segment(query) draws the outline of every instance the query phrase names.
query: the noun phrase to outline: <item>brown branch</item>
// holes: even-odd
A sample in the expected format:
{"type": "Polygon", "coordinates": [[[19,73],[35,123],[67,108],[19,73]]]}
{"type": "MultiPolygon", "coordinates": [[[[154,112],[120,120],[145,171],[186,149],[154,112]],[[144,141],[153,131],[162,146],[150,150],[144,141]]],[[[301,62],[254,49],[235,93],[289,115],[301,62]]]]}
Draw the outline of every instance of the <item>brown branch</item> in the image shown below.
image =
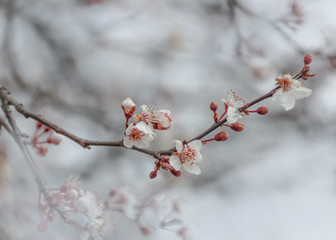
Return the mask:
{"type": "MultiPolygon", "coordinates": [[[[17,102],[14,98],[9,95],[9,91],[4,87],[0,85],[0,94],[3,99],[10,105],[14,106],[17,112],[18,112],[27,118],[31,118],[45,125],[52,129],[56,132],[66,137],[75,142],[84,148],[90,149],[90,146],[105,146],[122,147],[126,148],[124,145],[122,140],[118,141],[100,141],[85,139],[77,136],[69,132],[43,117],[42,115],[34,113],[26,109],[23,104],[17,102]]],[[[132,150],[138,151],[157,158],[157,152],[155,151],[139,148],[133,146],[132,150]]],[[[6,128],[6,124],[3,124],[0,120],[0,124],[6,128]]]]}

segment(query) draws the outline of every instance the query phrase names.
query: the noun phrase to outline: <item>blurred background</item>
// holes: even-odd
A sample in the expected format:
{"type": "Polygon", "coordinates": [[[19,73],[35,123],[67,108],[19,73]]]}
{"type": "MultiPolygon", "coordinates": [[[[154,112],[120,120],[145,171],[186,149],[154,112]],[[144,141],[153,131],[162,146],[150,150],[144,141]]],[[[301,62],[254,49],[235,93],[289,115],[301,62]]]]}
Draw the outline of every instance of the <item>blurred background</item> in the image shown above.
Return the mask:
{"type": "MultiPolygon", "coordinates": [[[[303,65],[303,57],[307,53],[314,55],[310,70],[318,75],[304,83],[314,92],[309,98],[298,100],[294,110],[285,112],[279,101],[266,100],[256,106],[267,106],[270,113],[264,116],[251,114],[240,121],[246,126],[243,132],[238,133],[228,130],[229,138],[227,142],[206,144],[202,150],[201,175],[197,176],[184,172],[178,179],[165,171],[160,171],[156,180],[149,179],[149,174],[154,168],[154,159],[141,153],[119,148],[97,147],[87,150],[67,139],[58,146],[51,146],[45,158],[37,155],[31,147],[31,152],[49,187],[60,187],[71,173],[80,176],[83,189],[88,189],[102,199],[106,199],[110,190],[131,187],[140,198],[145,199],[149,196],[162,195],[181,200],[184,220],[189,230],[190,239],[237,240],[297,240],[336,239],[336,107],[336,21],[335,16],[336,2],[332,0],[248,0],[4,0],[0,0],[0,82],[11,91],[13,96],[31,110],[44,116],[74,134],[87,139],[112,141],[123,139],[124,118],[120,105],[125,98],[131,97],[137,106],[155,104],[161,109],[170,109],[173,124],[170,130],[160,132],[150,148],[159,150],[172,148],[174,139],[191,139],[212,124],[212,113],[209,108],[211,100],[217,102],[233,88],[247,103],[274,88],[275,78],[279,73],[297,73],[303,65]]],[[[37,226],[42,218],[38,210],[38,188],[14,141],[2,129],[0,136],[0,240],[78,239],[81,230],[66,225],[58,216],[43,233],[37,231],[37,226]]],[[[106,227],[105,239],[180,239],[177,234],[160,229],[148,236],[143,236],[135,223],[119,213],[113,217],[114,232],[106,227]]],[[[31,136],[35,129],[35,122],[14,113],[21,131],[31,136]]]]}

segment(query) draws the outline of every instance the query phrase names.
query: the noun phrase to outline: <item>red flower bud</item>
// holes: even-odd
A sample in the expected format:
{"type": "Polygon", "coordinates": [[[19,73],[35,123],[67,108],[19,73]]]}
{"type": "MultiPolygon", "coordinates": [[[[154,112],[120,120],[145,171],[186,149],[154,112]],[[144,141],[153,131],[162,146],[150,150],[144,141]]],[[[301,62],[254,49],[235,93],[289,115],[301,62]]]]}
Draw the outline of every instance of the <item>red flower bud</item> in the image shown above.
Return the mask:
{"type": "Polygon", "coordinates": [[[244,125],[241,123],[237,122],[232,124],[231,123],[230,128],[235,131],[240,132],[244,130],[244,125]]]}
{"type": "Polygon", "coordinates": [[[136,105],[134,103],[130,98],[126,98],[122,103],[121,107],[123,110],[126,118],[128,118],[132,117],[133,114],[136,109],[136,105]]]}
{"type": "Polygon", "coordinates": [[[228,139],[228,134],[224,131],[221,132],[216,134],[214,138],[216,141],[224,141],[228,139]]]}
{"type": "Polygon", "coordinates": [[[37,127],[38,129],[42,127],[44,125],[42,123],[38,122],[37,123],[37,127]]]}
{"type": "Polygon", "coordinates": [[[210,107],[210,108],[213,112],[217,111],[218,107],[218,104],[217,104],[213,102],[211,102],[210,107]]]}
{"type": "Polygon", "coordinates": [[[312,59],[312,55],[310,54],[306,54],[304,58],[304,64],[308,65],[309,64],[311,63],[312,59]]]}
{"type": "Polygon", "coordinates": [[[256,111],[258,114],[263,115],[267,114],[268,112],[268,108],[266,107],[259,107],[256,111]]]}
{"type": "Polygon", "coordinates": [[[152,179],[157,177],[157,171],[153,171],[149,173],[151,174],[149,175],[151,179],[152,179]]]}
{"type": "Polygon", "coordinates": [[[302,70],[302,73],[305,74],[309,72],[310,68],[308,65],[305,65],[302,70]]]}
{"type": "Polygon", "coordinates": [[[180,170],[170,169],[170,171],[174,176],[179,177],[181,175],[181,171],[180,170]]]}

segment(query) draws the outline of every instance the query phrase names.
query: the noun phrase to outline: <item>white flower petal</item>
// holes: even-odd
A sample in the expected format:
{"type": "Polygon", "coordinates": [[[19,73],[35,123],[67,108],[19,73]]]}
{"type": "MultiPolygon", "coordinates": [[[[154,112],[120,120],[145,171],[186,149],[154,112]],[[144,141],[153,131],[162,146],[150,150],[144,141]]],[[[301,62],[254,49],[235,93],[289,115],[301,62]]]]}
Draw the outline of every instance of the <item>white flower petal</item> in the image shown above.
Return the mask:
{"type": "Polygon", "coordinates": [[[179,170],[181,169],[181,162],[178,156],[171,156],[169,159],[170,164],[174,169],[179,170]]]}
{"type": "Polygon", "coordinates": [[[300,87],[293,89],[292,93],[297,99],[301,99],[307,97],[311,95],[312,91],[311,89],[301,86],[302,87],[300,87]]]}
{"type": "Polygon", "coordinates": [[[133,143],[133,141],[129,140],[128,136],[125,136],[123,140],[123,142],[124,146],[128,148],[132,148],[133,146],[134,141],[133,143]]]}
{"type": "Polygon", "coordinates": [[[293,109],[295,105],[295,96],[287,92],[283,92],[285,93],[282,96],[282,100],[281,98],[282,104],[282,105],[285,109],[287,111],[293,109]]]}
{"type": "Polygon", "coordinates": [[[281,97],[283,93],[283,89],[281,88],[280,88],[277,90],[276,91],[273,95],[273,100],[277,100],[276,99],[281,97]]]}
{"type": "Polygon", "coordinates": [[[197,151],[199,151],[202,147],[203,144],[202,143],[200,140],[195,140],[191,142],[187,145],[189,146],[193,149],[197,151]]]}
{"type": "Polygon", "coordinates": [[[176,145],[176,148],[177,152],[180,152],[178,153],[182,152],[182,146],[183,146],[181,141],[180,140],[176,140],[174,141],[176,145]]]}
{"type": "Polygon", "coordinates": [[[183,165],[186,171],[188,171],[190,173],[197,175],[199,175],[201,172],[200,168],[195,164],[184,163],[183,165]]]}
{"type": "Polygon", "coordinates": [[[199,151],[197,151],[195,152],[196,156],[194,162],[197,163],[202,161],[202,156],[199,151]]]}
{"type": "Polygon", "coordinates": [[[228,111],[227,115],[228,115],[227,119],[228,123],[232,123],[236,122],[239,118],[240,117],[240,113],[239,110],[230,106],[228,107],[228,111]]]}

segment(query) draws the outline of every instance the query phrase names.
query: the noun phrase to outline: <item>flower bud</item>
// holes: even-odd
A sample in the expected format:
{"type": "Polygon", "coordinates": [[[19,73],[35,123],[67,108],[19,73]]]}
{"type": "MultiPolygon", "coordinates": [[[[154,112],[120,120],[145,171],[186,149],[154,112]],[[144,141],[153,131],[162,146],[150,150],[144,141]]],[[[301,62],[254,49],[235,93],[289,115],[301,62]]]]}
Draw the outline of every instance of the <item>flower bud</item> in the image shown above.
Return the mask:
{"type": "Polygon", "coordinates": [[[43,124],[39,122],[37,122],[37,127],[38,129],[44,126],[43,125],[43,124]]]}
{"type": "Polygon", "coordinates": [[[228,134],[224,131],[221,132],[216,134],[214,138],[216,141],[226,141],[228,138],[228,134]]]}
{"type": "Polygon", "coordinates": [[[62,140],[62,135],[55,133],[57,132],[52,132],[48,138],[47,141],[48,143],[58,145],[62,140]]]}
{"type": "Polygon", "coordinates": [[[218,107],[218,104],[217,104],[213,102],[211,102],[210,107],[210,108],[213,112],[217,111],[218,107]]]}
{"type": "Polygon", "coordinates": [[[266,107],[259,107],[256,111],[258,114],[263,115],[267,114],[268,112],[268,108],[266,107]]]}
{"type": "Polygon", "coordinates": [[[179,177],[181,175],[181,171],[179,170],[177,170],[173,168],[171,169],[169,169],[172,174],[177,177],[179,177]]]}
{"type": "Polygon", "coordinates": [[[305,65],[302,70],[302,74],[307,74],[309,72],[310,68],[308,65],[305,65]]]}
{"type": "Polygon", "coordinates": [[[151,179],[152,179],[157,177],[157,171],[153,171],[149,173],[151,174],[149,175],[151,179]]]}
{"type": "Polygon", "coordinates": [[[309,64],[311,63],[312,59],[312,55],[310,54],[306,54],[304,58],[304,64],[308,65],[309,64]]]}
{"type": "Polygon", "coordinates": [[[125,117],[130,118],[133,114],[136,109],[136,105],[134,103],[131,99],[131,97],[130,99],[129,97],[125,99],[122,103],[121,108],[123,109],[125,116],[125,117]]]}
{"type": "Polygon", "coordinates": [[[232,124],[231,123],[230,128],[235,131],[240,132],[244,130],[244,125],[242,123],[236,122],[232,124]]]}
{"type": "Polygon", "coordinates": [[[40,223],[37,227],[38,231],[42,232],[46,231],[47,227],[47,222],[42,222],[44,223],[40,223]]]}
{"type": "Polygon", "coordinates": [[[44,156],[45,156],[48,150],[48,148],[46,146],[42,145],[41,145],[37,147],[37,151],[39,155],[44,156]]]}

